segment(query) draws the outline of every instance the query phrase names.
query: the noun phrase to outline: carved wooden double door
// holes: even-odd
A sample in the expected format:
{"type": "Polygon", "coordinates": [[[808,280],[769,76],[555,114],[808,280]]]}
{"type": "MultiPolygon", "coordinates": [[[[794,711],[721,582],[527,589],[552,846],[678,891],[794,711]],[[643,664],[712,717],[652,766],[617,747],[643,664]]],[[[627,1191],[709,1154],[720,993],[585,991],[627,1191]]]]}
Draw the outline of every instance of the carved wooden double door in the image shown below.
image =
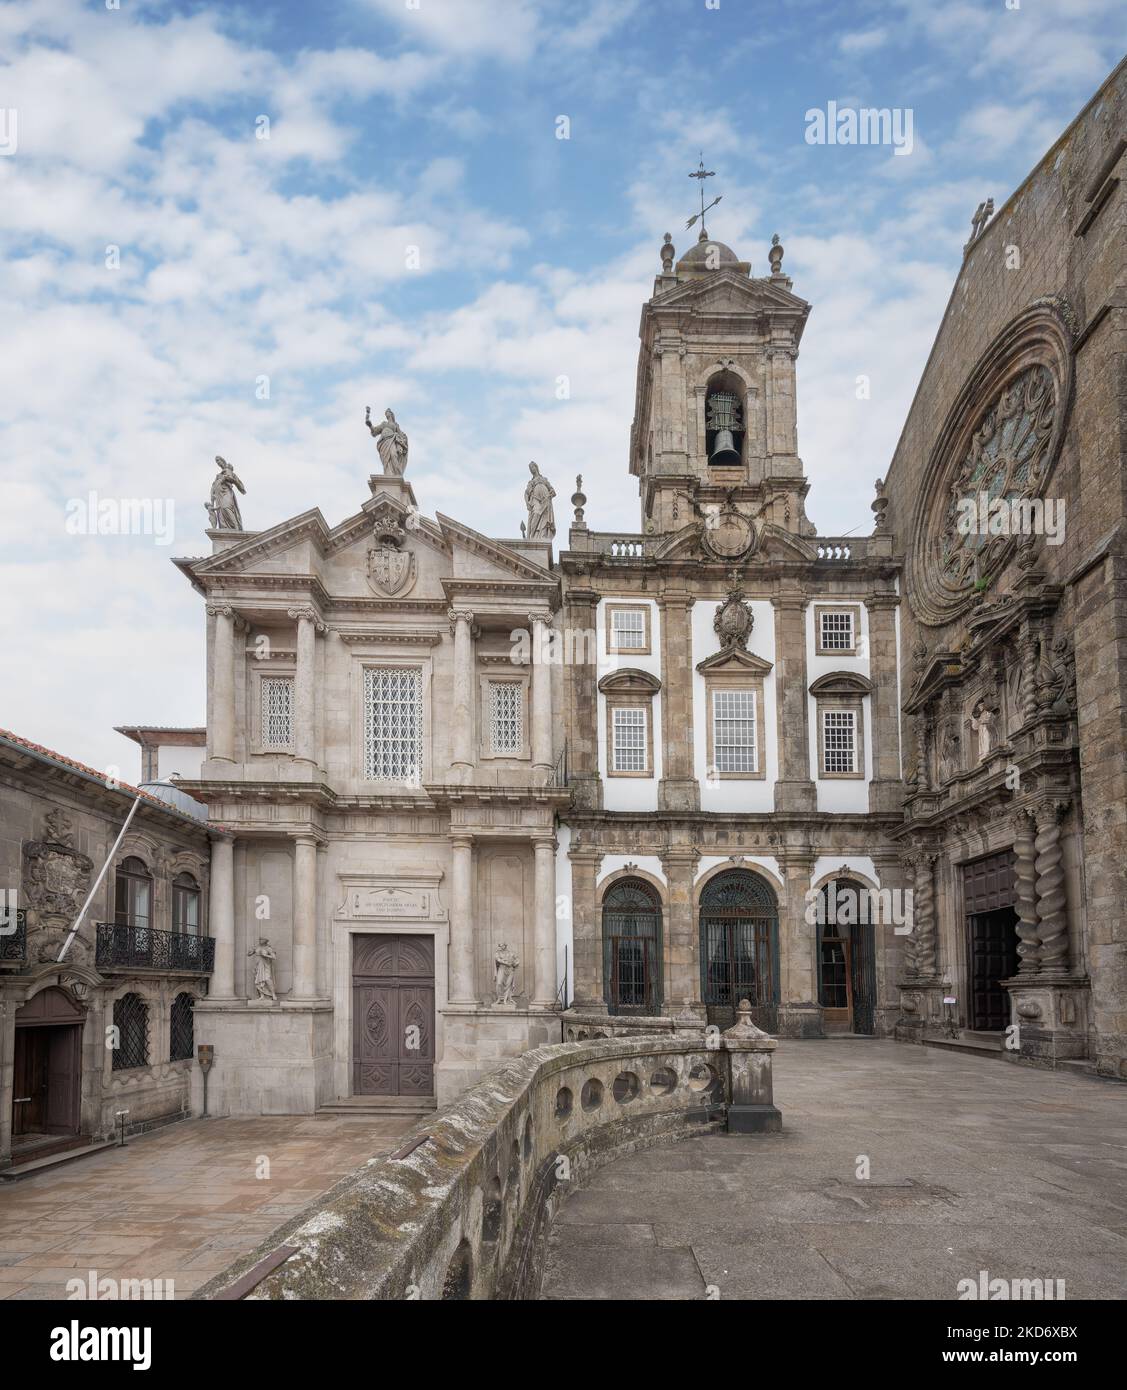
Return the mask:
{"type": "Polygon", "coordinates": [[[405,1096],[432,1096],[434,1091],[434,945],[432,936],[367,934],[353,936],[353,1094],[360,1095],[405,1096]]]}

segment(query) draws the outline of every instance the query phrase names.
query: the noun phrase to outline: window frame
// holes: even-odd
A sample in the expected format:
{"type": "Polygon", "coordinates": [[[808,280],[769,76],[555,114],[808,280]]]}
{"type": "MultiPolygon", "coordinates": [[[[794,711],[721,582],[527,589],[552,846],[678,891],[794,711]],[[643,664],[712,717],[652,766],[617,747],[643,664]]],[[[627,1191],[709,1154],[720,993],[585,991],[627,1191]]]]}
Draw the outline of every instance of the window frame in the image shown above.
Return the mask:
{"type": "Polygon", "coordinates": [[[862,697],[837,696],[822,695],[817,702],[818,750],[819,778],[827,780],[862,780],[865,774],[862,697]],[[826,759],[826,715],[848,714],[852,716],[853,738],[853,771],[828,770],[826,759]]]}
{"type": "Polygon", "coordinates": [[[155,881],[151,870],[138,855],[126,855],[115,865],[114,913],[114,925],[138,931],[147,931],[153,929],[153,918],[155,906],[155,881]],[[147,913],[142,921],[137,913],[135,895],[138,886],[143,884],[147,892],[147,913]],[[123,879],[126,884],[126,904],[124,910],[119,904],[119,897],[123,879]],[[124,867],[132,863],[140,864],[144,870],[144,874],[124,867]]]}
{"type": "Polygon", "coordinates": [[[861,604],[844,603],[842,604],[818,604],[814,605],[815,645],[815,654],[819,656],[858,656],[861,635],[861,604]],[[847,614],[851,621],[851,643],[848,647],[838,646],[827,646],[823,639],[823,618],[826,616],[847,614]]]}
{"type": "Polygon", "coordinates": [[[171,928],[172,934],[203,937],[203,900],[201,888],[194,875],[186,871],[182,871],[173,878],[171,886],[171,928]],[[182,903],[192,898],[196,899],[194,931],[189,929],[189,924],[182,923],[180,910],[182,903]]]}
{"type": "Polygon", "coordinates": [[[651,624],[651,609],[649,604],[616,602],[612,603],[607,602],[606,607],[606,651],[608,655],[622,655],[631,656],[650,655],[652,651],[651,624]],[[620,646],[615,637],[614,620],[615,615],[622,612],[639,612],[643,615],[642,644],[637,646],[620,646]]]}
{"type": "Polygon", "coordinates": [[[272,753],[293,754],[295,747],[296,709],[296,672],[282,671],[264,671],[257,674],[256,685],[257,744],[259,753],[272,753]],[[284,682],[290,687],[289,738],[285,744],[267,741],[267,724],[264,707],[266,688],[266,684],[271,681],[284,682]]]}
{"type": "Polygon", "coordinates": [[[706,781],[747,781],[766,780],[766,749],[764,709],[764,678],[742,670],[705,672],[706,754],[706,781]],[[752,695],[755,724],[755,771],[720,771],[717,765],[715,698],[717,693],[742,692],[752,695]]]}
{"type": "Polygon", "coordinates": [[[608,703],[608,775],[618,777],[653,778],[653,766],[652,709],[649,702],[625,699],[608,703]],[[642,716],[643,724],[641,746],[647,766],[641,769],[623,769],[616,766],[618,747],[616,716],[620,713],[638,713],[642,716]]]}
{"type": "Polygon", "coordinates": [[[479,678],[479,708],[480,712],[479,755],[481,759],[529,761],[531,757],[530,732],[530,679],[528,673],[514,669],[510,662],[506,662],[504,669],[482,673],[479,678]],[[499,751],[493,747],[492,735],[491,686],[501,684],[519,686],[521,707],[521,744],[519,752],[499,751]]]}

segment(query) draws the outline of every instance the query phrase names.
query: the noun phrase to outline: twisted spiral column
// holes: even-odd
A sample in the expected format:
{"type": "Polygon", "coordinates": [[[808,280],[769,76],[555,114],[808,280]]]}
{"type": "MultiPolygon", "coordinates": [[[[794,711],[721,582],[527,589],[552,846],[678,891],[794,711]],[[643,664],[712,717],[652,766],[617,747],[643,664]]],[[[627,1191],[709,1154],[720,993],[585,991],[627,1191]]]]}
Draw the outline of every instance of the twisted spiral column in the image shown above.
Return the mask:
{"type": "Polygon", "coordinates": [[[1065,884],[1061,865],[1060,830],[1059,821],[1067,806],[1067,801],[1048,800],[1038,803],[1036,811],[1036,883],[1040,946],[1040,973],[1065,971],[1068,964],[1068,947],[1065,884]]]}
{"type": "Polygon", "coordinates": [[[1020,691],[1022,718],[1023,726],[1036,718],[1038,712],[1037,689],[1038,645],[1036,636],[1028,629],[1022,636],[1020,644],[1021,656],[1021,680],[1020,691]]]}
{"type": "Polygon", "coordinates": [[[935,853],[924,851],[917,856],[915,865],[914,934],[916,938],[916,963],[918,972],[927,977],[937,974],[937,936],[935,919],[934,866],[938,857],[935,853]]]}
{"type": "MultiPolygon", "coordinates": [[[[904,936],[904,974],[906,979],[913,979],[919,975],[917,930],[915,912],[915,893],[913,888],[913,906],[910,924],[912,929],[904,936]]],[[[914,884],[916,858],[915,854],[902,854],[900,860],[904,881],[910,881],[914,884]]]]}
{"type": "Polygon", "coordinates": [[[1018,939],[1019,974],[1036,973],[1041,960],[1041,941],[1038,924],[1037,877],[1033,811],[1029,808],[1023,808],[1014,813],[1015,895],[1019,920],[1016,927],[1018,939]]]}

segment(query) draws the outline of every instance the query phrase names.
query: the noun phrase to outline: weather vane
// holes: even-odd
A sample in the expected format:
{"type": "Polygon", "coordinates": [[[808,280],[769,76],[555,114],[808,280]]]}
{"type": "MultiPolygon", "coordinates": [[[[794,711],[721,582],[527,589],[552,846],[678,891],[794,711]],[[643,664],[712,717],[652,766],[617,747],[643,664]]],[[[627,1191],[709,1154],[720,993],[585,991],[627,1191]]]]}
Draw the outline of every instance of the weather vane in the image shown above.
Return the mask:
{"type": "Polygon", "coordinates": [[[715,175],[715,171],[707,171],[704,166],[703,159],[703,152],[701,152],[701,158],[698,170],[690,173],[689,177],[699,180],[700,184],[701,210],[699,214],[692,215],[686,222],[686,229],[691,228],[698,219],[702,222],[702,236],[706,236],[703,220],[706,211],[717,205],[721,200],[722,195],[716,197],[712,202],[705,206],[705,189],[704,180],[715,175]]]}

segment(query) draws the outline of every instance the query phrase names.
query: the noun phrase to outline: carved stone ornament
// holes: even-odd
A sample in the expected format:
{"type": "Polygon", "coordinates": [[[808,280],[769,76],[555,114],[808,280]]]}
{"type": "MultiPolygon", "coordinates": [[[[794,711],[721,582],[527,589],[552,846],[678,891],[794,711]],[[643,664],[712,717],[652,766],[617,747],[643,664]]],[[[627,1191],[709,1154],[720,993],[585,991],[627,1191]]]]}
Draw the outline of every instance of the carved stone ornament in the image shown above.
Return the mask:
{"type": "Polygon", "coordinates": [[[416,561],[413,552],[403,549],[406,533],[396,520],[390,517],[376,522],[373,535],[375,543],[367,552],[367,576],[369,585],[379,596],[390,597],[406,594],[413,585],[416,574],[416,561]]]}
{"type": "MultiPolygon", "coordinates": [[[[71,844],[53,839],[26,842],[23,848],[23,902],[40,917],[56,917],[71,920],[76,913],[88,891],[93,862],[89,857],[75,850],[71,844]]],[[[53,837],[55,830],[49,825],[46,832],[53,837]]]]}
{"type": "Polygon", "coordinates": [[[718,606],[713,623],[714,629],[725,649],[736,648],[745,651],[754,626],[754,617],[749,603],[745,600],[742,588],[737,583],[733,586],[724,602],[718,606]]]}
{"type": "Polygon", "coordinates": [[[729,500],[719,511],[706,516],[701,537],[703,548],[714,558],[726,562],[752,555],[757,550],[758,534],[752,519],[740,512],[729,500]]]}
{"type": "Polygon", "coordinates": [[[967,379],[939,434],[918,491],[919,499],[909,548],[910,572],[907,587],[914,612],[925,625],[938,626],[951,621],[992,592],[1018,544],[1034,526],[1063,437],[1073,378],[1071,326],[1062,301],[1039,300],[1010,322],[994,340],[967,379]]]}

